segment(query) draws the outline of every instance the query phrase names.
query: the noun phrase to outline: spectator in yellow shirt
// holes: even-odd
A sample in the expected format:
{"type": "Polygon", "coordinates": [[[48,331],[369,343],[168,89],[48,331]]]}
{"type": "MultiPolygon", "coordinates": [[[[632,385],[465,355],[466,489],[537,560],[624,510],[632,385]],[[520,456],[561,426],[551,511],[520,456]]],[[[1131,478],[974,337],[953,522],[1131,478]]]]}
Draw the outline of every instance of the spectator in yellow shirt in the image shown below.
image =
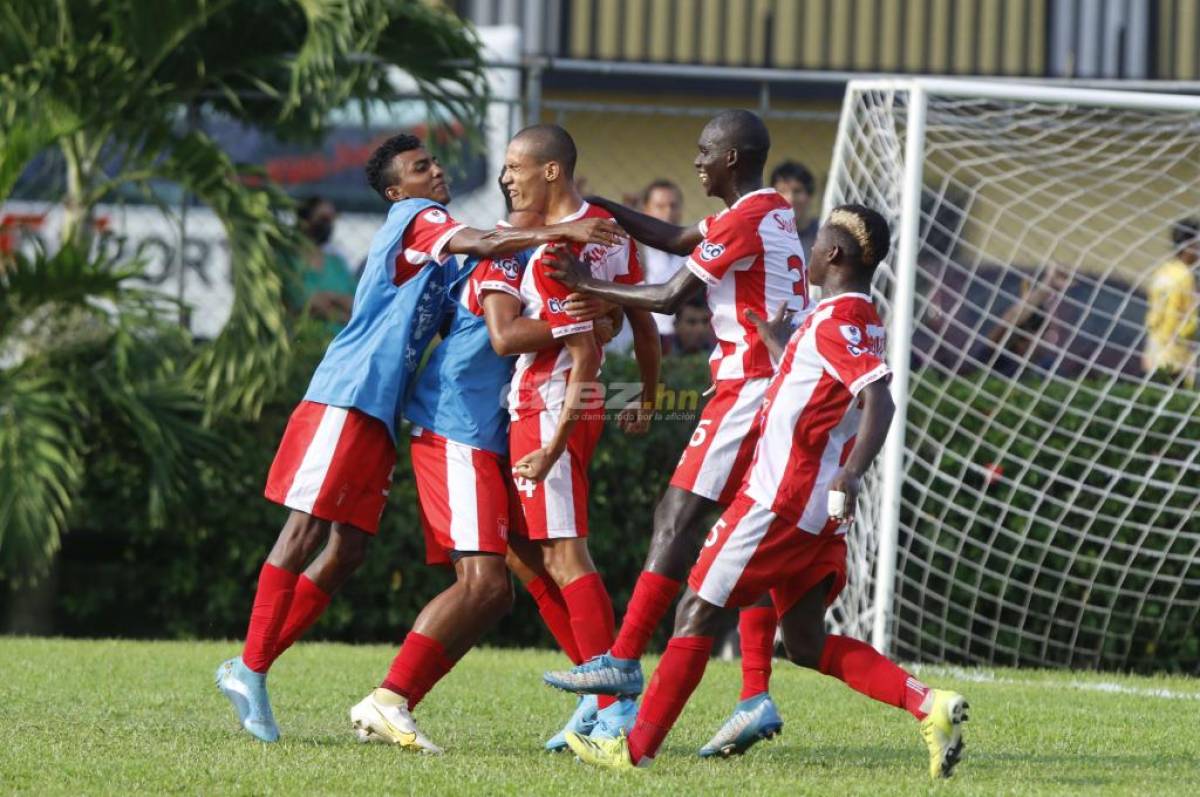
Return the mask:
{"type": "Polygon", "coordinates": [[[1200,260],[1200,218],[1186,218],[1176,222],[1172,230],[1172,241],[1177,257],[1160,266],[1153,274],[1148,285],[1147,337],[1143,363],[1146,373],[1173,381],[1182,373],[1190,385],[1194,379],[1194,340],[1198,322],[1198,306],[1194,273],[1200,260]]]}

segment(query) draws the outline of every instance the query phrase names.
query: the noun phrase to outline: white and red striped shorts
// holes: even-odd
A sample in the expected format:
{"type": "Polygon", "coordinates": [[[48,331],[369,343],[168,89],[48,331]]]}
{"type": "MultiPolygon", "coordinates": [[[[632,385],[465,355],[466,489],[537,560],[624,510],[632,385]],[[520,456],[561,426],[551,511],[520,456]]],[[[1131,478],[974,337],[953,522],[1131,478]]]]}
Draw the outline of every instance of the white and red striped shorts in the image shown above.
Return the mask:
{"type": "MultiPolygon", "coordinates": [[[[516,529],[530,540],[585,538],[588,533],[588,466],[603,428],[603,417],[598,415],[583,416],[576,423],[569,438],[567,449],[552,467],[544,480],[536,482],[520,477],[513,480],[524,518],[523,528],[516,529]]],[[[514,464],[524,456],[546,445],[553,437],[558,421],[558,412],[543,411],[536,415],[515,420],[510,425],[510,458],[514,464]]]]}
{"type": "Polygon", "coordinates": [[[846,547],[844,534],[831,531],[835,524],[829,524],[819,535],[807,532],[755,502],[744,494],[739,494],[710,531],[688,579],[688,586],[708,603],[724,607],[739,607],[751,605],[764,595],[769,593],[780,616],[830,575],[834,578],[833,586],[825,597],[828,607],[846,584],[846,547]]]}
{"type": "Polygon", "coordinates": [[[510,525],[510,501],[506,459],[498,454],[455,442],[428,430],[416,427],[411,440],[411,455],[426,543],[426,559],[428,564],[451,564],[450,552],[471,552],[506,553],[510,525]]]}
{"type": "Polygon", "coordinates": [[[727,505],[734,499],[751,463],[758,437],[756,419],[770,380],[766,377],[740,380],[717,380],[715,393],[706,405],[689,442],[669,484],[705,498],[727,505]]]}
{"type": "Polygon", "coordinates": [[[324,520],[348,524],[372,534],[376,532],[387,498],[396,458],[394,443],[384,423],[355,409],[302,401],[291,415],[270,469],[264,494],[269,500],[324,520]]]}

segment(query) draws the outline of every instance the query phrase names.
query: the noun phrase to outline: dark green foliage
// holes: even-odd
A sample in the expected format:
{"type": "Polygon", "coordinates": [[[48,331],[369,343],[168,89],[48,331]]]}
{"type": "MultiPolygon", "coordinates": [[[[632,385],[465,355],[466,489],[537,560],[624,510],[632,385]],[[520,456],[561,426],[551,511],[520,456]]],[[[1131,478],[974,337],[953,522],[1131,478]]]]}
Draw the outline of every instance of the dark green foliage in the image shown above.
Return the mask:
{"type": "Polygon", "coordinates": [[[1196,624],[1200,598],[1200,418],[1193,414],[1196,395],[1177,389],[1128,383],[1050,381],[1033,385],[995,378],[946,380],[927,374],[915,381],[907,445],[914,450],[904,488],[898,605],[901,654],[911,658],[1008,664],[1125,667],[1141,669],[1194,668],[1200,653],[1196,624]],[[989,485],[985,468],[1000,465],[1004,474],[989,485]]]}

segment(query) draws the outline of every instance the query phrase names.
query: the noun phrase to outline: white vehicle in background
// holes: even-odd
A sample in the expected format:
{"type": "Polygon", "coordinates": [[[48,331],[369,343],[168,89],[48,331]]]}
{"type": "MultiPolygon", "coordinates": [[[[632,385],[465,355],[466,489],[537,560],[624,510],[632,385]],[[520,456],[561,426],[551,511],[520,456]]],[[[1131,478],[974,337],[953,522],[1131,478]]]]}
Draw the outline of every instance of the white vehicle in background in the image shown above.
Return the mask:
{"type": "MultiPolygon", "coordinates": [[[[275,140],[268,130],[248,128],[225,119],[202,117],[200,124],[236,162],[256,165],[295,199],[318,194],[333,202],[339,213],[330,246],[357,271],[388,208],[366,183],[363,167],[372,149],[389,136],[408,131],[422,137],[429,133],[427,109],[417,98],[362,112],[349,108],[332,119],[328,135],[318,146],[287,144],[275,140]]],[[[216,337],[228,318],[233,300],[230,253],[223,226],[214,213],[204,206],[186,201],[176,185],[164,185],[159,192],[160,206],[131,196],[96,206],[93,222],[102,251],[119,259],[138,258],[144,262],[145,285],[185,304],[190,331],[199,338],[216,337]]],[[[447,153],[455,216],[480,228],[490,228],[505,211],[496,185],[507,141],[523,123],[518,114],[519,73],[512,69],[493,68],[485,71],[492,95],[481,150],[471,145],[458,122],[438,124],[432,132],[447,153]]],[[[61,184],[61,169],[51,154],[36,161],[20,180],[9,201],[0,205],[0,251],[15,249],[30,251],[39,245],[52,252],[59,239],[64,213],[51,187],[61,184]]],[[[479,28],[487,62],[514,62],[519,54],[519,30],[513,27],[479,28]]]]}

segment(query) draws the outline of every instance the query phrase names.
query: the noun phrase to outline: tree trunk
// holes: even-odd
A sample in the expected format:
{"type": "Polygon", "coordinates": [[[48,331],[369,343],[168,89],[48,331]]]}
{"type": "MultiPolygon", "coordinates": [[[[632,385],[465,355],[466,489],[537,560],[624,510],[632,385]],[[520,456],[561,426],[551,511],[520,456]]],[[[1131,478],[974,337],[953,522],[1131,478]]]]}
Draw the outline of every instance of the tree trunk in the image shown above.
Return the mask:
{"type": "Polygon", "coordinates": [[[3,625],[4,631],[11,634],[41,636],[48,636],[54,633],[54,614],[59,574],[59,555],[57,551],[52,557],[47,574],[31,586],[16,588],[9,587],[6,616],[3,625]]]}

